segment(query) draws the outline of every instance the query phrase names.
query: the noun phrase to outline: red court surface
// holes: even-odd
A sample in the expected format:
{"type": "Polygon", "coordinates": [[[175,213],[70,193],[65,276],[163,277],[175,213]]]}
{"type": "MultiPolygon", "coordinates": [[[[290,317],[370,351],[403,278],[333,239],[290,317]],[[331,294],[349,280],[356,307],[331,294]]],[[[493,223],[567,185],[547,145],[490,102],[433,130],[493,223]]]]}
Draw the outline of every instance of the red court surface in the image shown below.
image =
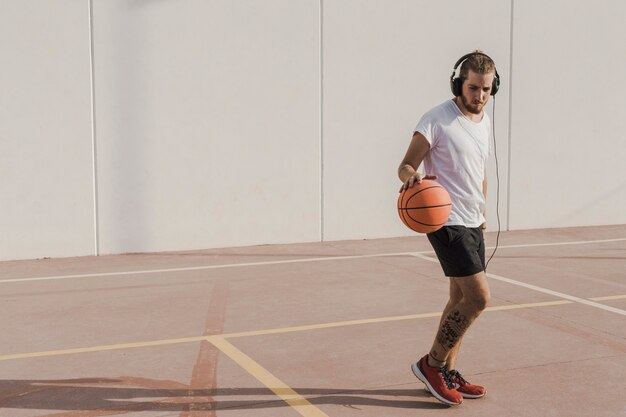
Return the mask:
{"type": "MultiPolygon", "coordinates": [[[[501,234],[500,247],[488,270],[492,294],[491,304],[465,335],[457,366],[469,381],[487,386],[487,396],[450,409],[436,401],[412,374],[409,366],[430,348],[449,287],[424,235],[405,238],[246,247],[189,252],[0,262],[0,303],[3,333],[0,349],[0,417],[41,416],[87,417],[106,416],[273,416],[340,417],[363,416],[522,416],[613,417],[626,415],[626,225],[614,226],[508,232],[501,234]]],[[[494,246],[495,233],[487,234],[487,245],[494,246]]]]}

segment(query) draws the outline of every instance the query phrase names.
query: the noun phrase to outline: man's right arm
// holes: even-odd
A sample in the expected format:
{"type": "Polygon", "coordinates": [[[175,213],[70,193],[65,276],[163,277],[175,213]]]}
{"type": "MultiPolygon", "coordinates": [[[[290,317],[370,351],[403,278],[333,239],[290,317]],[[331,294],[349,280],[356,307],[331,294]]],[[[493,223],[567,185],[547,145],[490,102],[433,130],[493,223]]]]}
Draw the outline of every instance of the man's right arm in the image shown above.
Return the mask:
{"type": "Polygon", "coordinates": [[[419,132],[415,132],[413,136],[404,158],[398,168],[398,175],[403,184],[403,185],[399,192],[411,187],[416,183],[420,183],[422,179],[436,179],[436,177],[427,175],[423,177],[417,170],[417,169],[430,149],[430,145],[427,139],[419,132]]]}

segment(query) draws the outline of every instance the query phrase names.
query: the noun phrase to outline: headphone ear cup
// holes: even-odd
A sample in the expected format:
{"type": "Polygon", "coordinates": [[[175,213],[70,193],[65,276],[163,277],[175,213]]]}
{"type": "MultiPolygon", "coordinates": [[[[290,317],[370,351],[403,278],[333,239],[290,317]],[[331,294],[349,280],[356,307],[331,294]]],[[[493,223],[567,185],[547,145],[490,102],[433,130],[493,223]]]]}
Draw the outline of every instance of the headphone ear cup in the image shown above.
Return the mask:
{"type": "Polygon", "coordinates": [[[454,78],[455,73],[453,70],[452,76],[451,74],[449,82],[450,84],[450,88],[453,94],[453,95],[457,96],[455,95],[454,78]]]}
{"type": "Polygon", "coordinates": [[[457,97],[462,95],[462,84],[463,82],[461,78],[456,78],[452,80],[451,81],[451,89],[454,96],[457,97]]]}
{"type": "Polygon", "coordinates": [[[491,96],[495,96],[499,89],[500,82],[499,75],[498,77],[496,73],[496,76],[493,81],[492,84],[492,88],[490,94],[491,96]]]}

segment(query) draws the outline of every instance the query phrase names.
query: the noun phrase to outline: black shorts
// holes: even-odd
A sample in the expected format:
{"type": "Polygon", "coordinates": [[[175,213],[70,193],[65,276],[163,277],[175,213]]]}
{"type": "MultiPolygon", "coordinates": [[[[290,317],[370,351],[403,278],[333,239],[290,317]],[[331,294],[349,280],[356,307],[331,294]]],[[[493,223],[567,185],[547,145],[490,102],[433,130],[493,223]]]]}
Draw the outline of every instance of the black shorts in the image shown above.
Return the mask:
{"type": "Polygon", "coordinates": [[[485,270],[485,247],[482,227],[468,228],[464,226],[445,226],[435,232],[426,235],[435,251],[444,272],[447,277],[462,277],[472,275],[485,270]]]}

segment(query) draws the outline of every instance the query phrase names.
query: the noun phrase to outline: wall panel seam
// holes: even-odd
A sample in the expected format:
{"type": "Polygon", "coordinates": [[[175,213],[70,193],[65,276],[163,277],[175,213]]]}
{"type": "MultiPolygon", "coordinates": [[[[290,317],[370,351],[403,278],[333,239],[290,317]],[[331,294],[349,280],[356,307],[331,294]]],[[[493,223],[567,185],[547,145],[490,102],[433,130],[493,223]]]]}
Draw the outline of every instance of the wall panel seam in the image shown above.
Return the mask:
{"type": "Polygon", "coordinates": [[[324,19],[323,21],[324,7],[323,0],[319,0],[319,84],[319,152],[320,186],[320,196],[319,207],[320,211],[319,228],[319,239],[322,243],[325,239],[324,234],[325,230],[324,225],[325,220],[324,215],[325,204],[324,195],[324,130],[324,90],[323,67],[324,63],[323,56],[324,52],[323,33],[324,25],[323,27],[324,19]]]}
{"type": "Polygon", "coordinates": [[[92,162],[92,175],[93,197],[93,220],[94,242],[94,255],[99,256],[99,230],[98,195],[97,166],[97,153],[96,130],[96,110],[95,87],[94,43],[93,22],[93,0],[88,0],[89,22],[89,46],[90,68],[91,121],[92,162]]]}
{"type": "Polygon", "coordinates": [[[512,163],[512,118],[513,96],[513,91],[512,87],[513,81],[513,52],[514,42],[513,38],[514,34],[514,4],[515,0],[511,0],[510,5],[510,33],[509,38],[510,42],[509,49],[509,102],[508,129],[508,149],[507,172],[507,183],[506,188],[507,192],[506,211],[506,229],[508,232],[511,228],[510,222],[511,204],[511,175],[512,171],[511,167],[512,163]]]}

